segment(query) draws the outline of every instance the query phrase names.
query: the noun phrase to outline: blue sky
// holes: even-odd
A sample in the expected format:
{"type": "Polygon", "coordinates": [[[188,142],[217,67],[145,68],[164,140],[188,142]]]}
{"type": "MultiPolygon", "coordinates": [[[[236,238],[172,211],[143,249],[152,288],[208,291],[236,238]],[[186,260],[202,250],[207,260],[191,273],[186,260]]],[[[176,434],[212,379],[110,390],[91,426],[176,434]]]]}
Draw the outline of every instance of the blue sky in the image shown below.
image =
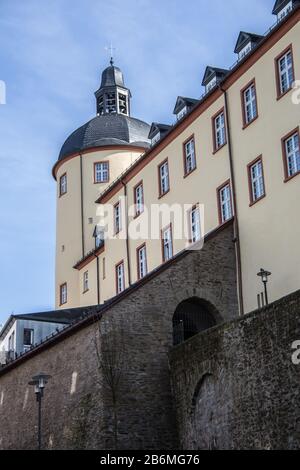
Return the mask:
{"type": "Polygon", "coordinates": [[[68,134],[95,115],[95,102],[93,93],[99,86],[101,72],[108,64],[108,55],[104,48],[112,42],[116,48],[116,64],[122,68],[126,82],[132,92],[132,115],[147,121],[173,122],[172,111],[178,94],[198,98],[202,93],[201,83],[206,64],[227,68],[236,60],[233,50],[240,29],[263,34],[275,20],[271,13],[274,0],[232,0],[228,1],[182,0],[80,0],[0,0],[0,79],[5,81],[7,89],[7,104],[0,107],[0,324],[11,313],[25,313],[51,309],[54,305],[55,205],[55,184],[51,174],[51,169],[57,158],[61,146],[68,134]]]}

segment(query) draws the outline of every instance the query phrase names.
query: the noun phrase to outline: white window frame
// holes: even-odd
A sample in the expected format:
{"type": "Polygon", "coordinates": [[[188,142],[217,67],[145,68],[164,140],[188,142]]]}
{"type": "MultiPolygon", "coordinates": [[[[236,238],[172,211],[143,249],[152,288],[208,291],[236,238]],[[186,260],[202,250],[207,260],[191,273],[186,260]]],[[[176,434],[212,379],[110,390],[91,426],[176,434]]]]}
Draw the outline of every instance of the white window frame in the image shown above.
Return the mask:
{"type": "Polygon", "coordinates": [[[109,180],[109,162],[96,162],[94,166],[94,177],[95,183],[107,183],[109,180]]]}
{"type": "Polygon", "coordinates": [[[277,18],[278,22],[282,21],[292,10],[293,8],[293,4],[292,0],[285,6],[285,7],[278,12],[277,18]]]}
{"type": "Polygon", "coordinates": [[[115,234],[121,233],[120,232],[122,227],[121,220],[121,204],[119,201],[114,207],[114,230],[115,234]]]}
{"type": "Polygon", "coordinates": [[[214,120],[215,138],[215,146],[216,150],[220,149],[222,146],[226,144],[226,136],[225,119],[225,115],[223,110],[221,113],[216,116],[214,120]]]}
{"type": "Polygon", "coordinates": [[[285,148],[285,152],[287,172],[287,175],[289,178],[300,172],[300,161],[299,134],[300,133],[296,132],[284,141],[285,148]]]}
{"type": "Polygon", "coordinates": [[[154,146],[158,141],[159,143],[159,141],[161,137],[161,133],[159,132],[157,132],[153,137],[151,141],[151,145],[154,146]]]}
{"type": "Polygon", "coordinates": [[[160,165],[159,168],[160,189],[160,196],[162,196],[167,193],[170,189],[169,172],[169,166],[168,161],[166,161],[160,165]]]}
{"type": "Polygon", "coordinates": [[[24,328],[23,333],[23,346],[26,347],[32,346],[34,342],[34,329],[30,328],[24,328]],[[25,344],[24,339],[25,334],[25,330],[30,331],[30,344],[25,344]]]}
{"type": "Polygon", "coordinates": [[[200,210],[198,205],[191,210],[189,214],[190,230],[191,243],[195,243],[201,240],[201,227],[200,210]]]}
{"type": "Polygon", "coordinates": [[[210,92],[217,84],[217,78],[215,75],[210,82],[208,82],[205,88],[206,93],[210,92]]]}
{"type": "Polygon", "coordinates": [[[176,115],[177,121],[180,121],[187,113],[187,106],[186,106],[176,115]]]}
{"type": "Polygon", "coordinates": [[[250,171],[251,189],[252,198],[252,202],[255,202],[262,198],[265,194],[264,176],[263,171],[263,163],[261,157],[260,159],[255,162],[255,163],[251,165],[249,171],[250,171]]]}
{"type": "Polygon", "coordinates": [[[244,104],[244,108],[245,124],[249,124],[254,120],[256,119],[258,115],[257,104],[257,100],[255,83],[252,82],[251,85],[244,90],[243,94],[244,104]]]}
{"type": "Polygon", "coordinates": [[[144,245],[138,249],[137,262],[138,260],[138,275],[139,279],[143,279],[147,274],[147,258],[146,245],[144,245]]]}
{"type": "Polygon", "coordinates": [[[221,222],[224,223],[232,218],[233,216],[232,206],[231,189],[230,183],[229,183],[220,188],[219,191],[219,202],[220,208],[221,222]]]}
{"type": "Polygon", "coordinates": [[[118,294],[122,293],[125,289],[125,280],[124,265],[124,261],[123,261],[117,265],[116,268],[117,289],[117,294],[118,294]]]}
{"type": "Polygon", "coordinates": [[[83,293],[87,292],[89,289],[89,275],[88,271],[85,271],[83,274],[83,293]]]}
{"type": "Polygon", "coordinates": [[[63,305],[67,303],[67,283],[65,283],[60,286],[60,305],[63,305]]]}
{"type": "Polygon", "coordinates": [[[278,71],[279,83],[279,87],[280,95],[282,95],[291,89],[294,81],[293,57],[291,48],[279,58],[277,63],[278,71]]]}
{"type": "Polygon", "coordinates": [[[196,169],[196,161],[195,148],[195,144],[194,137],[191,137],[186,143],[185,141],[184,147],[185,167],[185,174],[187,175],[189,174],[196,169]]]}
{"type": "Polygon", "coordinates": [[[165,262],[173,258],[173,246],[172,233],[172,229],[170,225],[169,227],[168,227],[162,231],[162,236],[163,256],[163,261],[165,262]]]}
{"type": "Polygon", "coordinates": [[[67,193],[67,175],[65,172],[60,178],[60,196],[62,196],[67,193]]]}
{"type": "Polygon", "coordinates": [[[238,59],[239,61],[243,59],[246,55],[250,53],[252,49],[252,43],[250,40],[249,43],[239,52],[238,59]]]}
{"type": "Polygon", "coordinates": [[[135,189],[135,208],[136,214],[137,216],[141,214],[144,210],[144,196],[143,183],[141,183],[136,186],[135,189]]]}

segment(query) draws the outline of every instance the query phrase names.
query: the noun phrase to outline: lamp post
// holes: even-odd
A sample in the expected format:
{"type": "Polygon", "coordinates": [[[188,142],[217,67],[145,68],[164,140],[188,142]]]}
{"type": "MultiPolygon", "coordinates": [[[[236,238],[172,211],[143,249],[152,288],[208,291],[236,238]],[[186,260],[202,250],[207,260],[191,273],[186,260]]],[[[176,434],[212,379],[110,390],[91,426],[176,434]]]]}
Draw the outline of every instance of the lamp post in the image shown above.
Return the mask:
{"type": "Polygon", "coordinates": [[[268,296],[267,287],[268,279],[272,274],[271,272],[264,270],[266,269],[261,268],[260,272],[256,275],[259,277],[260,277],[264,285],[264,289],[266,305],[270,304],[269,303],[268,300],[268,296]]]}
{"type": "Polygon", "coordinates": [[[44,394],[45,385],[46,385],[51,376],[43,373],[41,373],[31,378],[33,379],[27,384],[34,386],[34,390],[36,395],[36,399],[38,404],[38,450],[41,450],[41,433],[42,411],[42,398],[44,394]]]}

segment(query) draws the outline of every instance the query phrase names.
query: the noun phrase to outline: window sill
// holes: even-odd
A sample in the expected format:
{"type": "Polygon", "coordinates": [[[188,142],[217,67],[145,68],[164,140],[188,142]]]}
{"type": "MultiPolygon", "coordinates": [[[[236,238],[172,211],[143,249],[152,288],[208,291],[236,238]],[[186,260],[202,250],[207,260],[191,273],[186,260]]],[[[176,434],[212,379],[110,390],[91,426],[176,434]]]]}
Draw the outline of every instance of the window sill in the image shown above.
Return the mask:
{"type": "Polygon", "coordinates": [[[285,178],[284,183],[287,183],[288,182],[297,176],[300,175],[300,170],[298,171],[294,174],[290,176],[285,178]]]}
{"type": "Polygon", "coordinates": [[[105,181],[98,181],[100,182],[94,181],[94,184],[105,184],[109,183],[109,180],[105,181]]]}
{"type": "Polygon", "coordinates": [[[89,293],[89,289],[87,289],[83,291],[83,295],[87,293],[88,291],[89,293]]]}
{"type": "Polygon", "coordinates": [[[135,220],[139,218],[144,212],[144,210],[140,212],[135,214],[134,219],[135,220]]]}
{"type": "Polygon", "coordinates": [[[186,178],[196,171],[197,169],[196,165],[195,168],[190,171],[189,172],[184,174],[184,178],[186,178]]]}
{"type": "Polygon", "coordinates": [[[159,195],[158,199],[161,199],[165,196],[170,192],[170,189],[167,189],[169,190],[164,193],[159,195]]]}
{"type": "Polygon", "coordinates": [[[249,123],[244,122],[243,127],[242,129],[244,130],[246,129],[253,123],[258,119],[259,115],[256,116],[256,117],[252,119],[249,123]]]}
{"type": "Polygon", "coordinates": [[[224,221],[220,220],[219,223],[219,228],[225,225],[231,221],[234,220],[234,216],[232,216],[232,217],[224,221]]]}
{"type": "Polygon", "coordinates": [[[280,94],[277,94],[277,101],[278,101],[289,93],[293,88],[293,86],[292,86],[284,92],[280,94]]]}
{"type": "Polygon", "coordinates": [[[67,192],[66,192],[59,194],[59,198],[61,198],[67,194],[67,192]]]}
{"type": "Polygon", "coordinates": [[[217,154],[219,151],[227,145],[227,141],[224,141],[226,142],[219,147],[218,148],[214,148],[213,153],[213,155],[217,154]]]}
{"type": "Polygon", "coordinates": [[[264,195],[260,197],[254,201],[254,199],[251,203],[250,201],[249,207],[253,207],[255,205],[267,196],[266,195],[265,193],[264,195]]]}

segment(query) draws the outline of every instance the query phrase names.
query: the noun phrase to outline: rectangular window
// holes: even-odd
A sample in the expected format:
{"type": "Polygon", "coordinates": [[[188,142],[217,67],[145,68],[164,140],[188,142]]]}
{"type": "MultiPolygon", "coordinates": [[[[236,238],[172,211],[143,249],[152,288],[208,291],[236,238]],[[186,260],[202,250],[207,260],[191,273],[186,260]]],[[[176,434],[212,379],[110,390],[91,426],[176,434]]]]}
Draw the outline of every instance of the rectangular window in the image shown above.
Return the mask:
{"type": "Polygon", "coordinates": [[[183,144],[184,150],[184,166],[185,176],[186,176],[192,172],[196,167],[196,162],[195,147],[194,138],[191,138],[183,144]]]}
{"type": "Polygon", "coordinates": [[[32,329],[24,328],[23,339],[23,345],[26,346],[32,346],[34,341],[34,330],[32,329]]]}
{"type": "Polygon", "coordinates": [[[213,134],[214,152],[218,151],[218,150],[226,144],[226,134],[225,117],[224,110],[222,110],[222,111],[212,118],[213,130],[213,134]]]}
{"type": "Polygon", "coordinates": [[[250,203],[253,204],[265,196],[265,187],[264,180],[263,167],[262,158],[260,157],[248,165],[249,188],[250,192],[250,203]]]}
{"type": "Polygon", "coordinates": [[[168,161],[164,161],[159,167],[159,185],[160,197],[167,193],[168,192],[170,188],[169,181],[169,170],[168,161]]]}
{"type": "Polygon", "coordinates": [[[109,162],[98,162],[94,164],[94,182],[97,183],[107,183],[109,180],[109,162]]]}
{"type": "Polygon", "coordinates": [[[286,137],[282,140],[283,146],[284,159],[285,171],[285,175],[286,179],[291,178],[300,172],[300,161],[299,138],[299,130],[297,129],[291,133],[286,137]]]}
{"type": "Polygon", "coordinates": [[[280,56],[275,59],[276,72],[277,86],[277,94],[279,98],[289,91],[292,88],[294,80],[294,71],[293,60],[292,45],[287,50],[283,52],[280,56]]]}
{"type": "Polygon", "coordinates": [[[121,206],[119,201],[114,207],[114,226],[115,234],[118,234],[121,230],[121,206]]]}
{"type": "Polygon", "coordinates": [[[123,261],[117,265],[116,268],[116,288],[117,294],[118,294],[122,293],[125,289],[124,267],[124,262],[123,261]]]}
{"type": "Polygon", "coordinates": [[[12,332],[12,333],[9,338],[8,343],[8,347],[9,351],[14,351],[15,349],[15,332],[12,332]]]}
{"type": "Polygon", "coordinates": [[[60,305],[63,305],[67,303],[67,284],[65,283],[60,286],[60,305]]]}
{"type": "Polygon", "coordinates": [[[87,292],[89,290],[89,286],[88,271],[86,271],[85,273],[84,271],[83,278],[83,293],[87,292]]]}
{"type": "Polygon", "coordinates": [[[60,196],[62,196],[67,193],[67,175],[65,172],[60,178],[60,186],[59,184],[60,192],[60,196]]]}
{"type": "Polygon", "coordinates": [[[169,260],[173,257],[173,248],[172,233],[172,229],[170,225],[169,227],[163,230],[162,233],[162,243],[163,261],[165,262],[169,260]]]}
{"type": "Polygon", "coordinates": [[[218,195],[219,213],[219,217],[220,223],[224,223],[232,218],[233,214],[232,208],[231,193],[230,183],[229,182],[225,184],[225,185],[218,189],[218,195]]]}
{"type": "Polygon", "coordinates": [[[257,102],[256,90],[255,81],[253,80],[247,87],[242,90],[242,97],[243,117],[243,121],[244,127],[246,127],[258,117],[257,102]]]}
{"type": "Polygon", "coordinates": [[[187,114],[187,110],[188,111],[186,106],[176,115],[177,121],[179,121],[187,114]]]}
{"type": "Polygon", "coordinates": [[[280,10],[277,16],[278,21],[280,21],[282,20],[292,11],[293,7],[293,2],[292,0],[281,10],[280,10]]]}
{"type": "Polygon", "coordinates": [[[147,274],[147,262],[146,249],[146,245],[144,245],[137,249],[137,257],[138,275],[138,279],[140,279],[144,278],[147,274]]]}
{"type": "Polygon", "coordinates": [[[144,210],[144,198],[143,183],[141,182],[135,187],[134,192],[135,210],[136,216],[140,215],[144,210]]]}
{"type": "Polygon", "coordinates": [[[195,243],[201,240],[201,230],[200,215],[200,211],[198,205],[191,210],[189,214],[190,234],[190,239],[191,243],[195,243]]]}

